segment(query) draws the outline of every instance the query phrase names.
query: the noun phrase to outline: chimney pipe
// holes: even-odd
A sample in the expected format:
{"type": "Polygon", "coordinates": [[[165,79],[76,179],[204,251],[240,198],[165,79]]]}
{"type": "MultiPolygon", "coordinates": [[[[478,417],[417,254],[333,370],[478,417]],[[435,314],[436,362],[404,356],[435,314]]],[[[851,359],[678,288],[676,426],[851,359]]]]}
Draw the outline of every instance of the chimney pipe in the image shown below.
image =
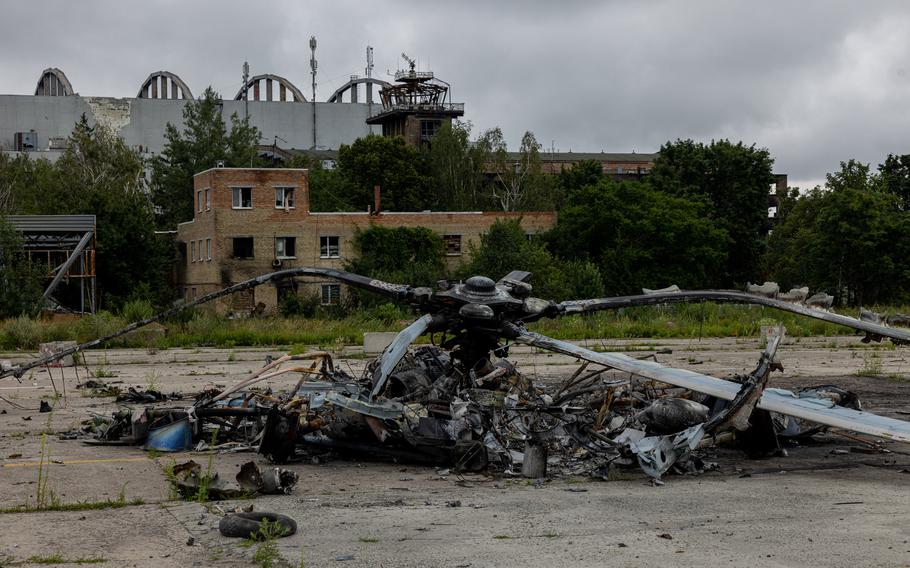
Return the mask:
{"type": "Polygon", "coordinates": [[[380,185],[374,185],[374,193],[373,214],[378,215],[381,210],[381,192],[380,185]]]}

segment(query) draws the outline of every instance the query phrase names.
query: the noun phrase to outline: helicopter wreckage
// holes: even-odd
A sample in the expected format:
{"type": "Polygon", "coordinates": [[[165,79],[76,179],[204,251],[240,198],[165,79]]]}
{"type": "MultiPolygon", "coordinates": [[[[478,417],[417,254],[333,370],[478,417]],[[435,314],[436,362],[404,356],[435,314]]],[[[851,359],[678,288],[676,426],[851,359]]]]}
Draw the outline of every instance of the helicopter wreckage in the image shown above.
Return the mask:
{"type": "MultiPolygon", "coordinates": [[[[93,425],[94,443],[136,444],[163,451],[234,445],[255,450],[275,463],[286,463],[321,448],[360,456],[445,465],[461,471],[491,470],[536,478],[545,476],[548,464],[566,474],[606,476],[610,467],[638,465],[647,475],[658,479],[668,471],[697,472],[707,468],[696,450],[734,437],[754,452],[779,451],[780,440],[807,437],[831,427],[910,443],[910,423],[862,411],[857,396],[838,387],[823,385],[795,393],[767,386],[771,371],[782,368],[775,355],[784,331],[771,334],[754,370],[746,376],[722,379],[616,353],[597,352],[527,330],[526,324],[540,319],[629,307],[698,301],[729,302],[762,305],[850,327],[866,333],[865,341],[910,342],[910,331],[888,326],[871,318],[855,319],[791,300],[734,291],[645,290],[643,295],[555,302],[532,298],[528,272],[514,271],[498,281],[477,275],[459,283],[441,282],[437,289],[394,284],[332,269],[296,268],[263,275],[166,311],[107,336],[0,372],[0,376],[22,376],[26,371],[102,343],[187,308],[266,283],[294,277],[328,277],[411,305],[420,315],[357,377],[339,368],[325,351],[281,356],[229,388],[202,392],[189,405],[168,401],[130,406],[93,425]],[[559,385],[536,384],[508,360],[510,345],[524,345],[577,358],[580,367],[559,385]],[[300,376],[295,386],[283,394],[255,388],[257,383],[283,375],[300,376]],[[423,334],[430,336],[430,344],[414,344],[423,334]]],[[[139,393],[134,393],[133,402],[149,402],[139,393]]]]}

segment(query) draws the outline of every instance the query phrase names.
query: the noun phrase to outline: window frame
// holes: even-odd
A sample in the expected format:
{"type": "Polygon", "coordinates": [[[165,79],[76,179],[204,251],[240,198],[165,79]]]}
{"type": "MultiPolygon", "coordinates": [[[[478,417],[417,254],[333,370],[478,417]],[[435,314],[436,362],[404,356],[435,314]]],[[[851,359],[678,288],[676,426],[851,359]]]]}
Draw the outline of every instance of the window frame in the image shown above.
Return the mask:
{"type": "Polygon", "coordinates": [[[296,186],[275,186],[275,209],[296,209],[296,186]],[[281,204],[279,206],[278,196],[279,192],[281,192],[282,197],[281,204]],[[288,194],[290,194],[290,200],[288,198],[288,194]],[[285,205],[288,201],[290,201],[289,204],[285,205]]]}
{"type": "Polygon", "coordinates": [[[235,187],[231,187],[232,195],[232,209],[237,210],[249,210],[253,209],[253,204],[252,193],[253,187],[249,186],[237,186],[235,187]],[[245,190],[249,192],[249,206],[243,206],[243,191],[245,190]],[[239,199],[237,198],[239,194],[239,199]]]}
{"type": "Polygon", "coordinates": [[[444,251],[444,256],[463,256],[463,235],[459,233],[450,233],[443,235],[444,251]],[[458,248],[457,252],[449,252],[449,239],[457,239],[458,244],[458,248]]]}
{"type": "Polygon", "coordinates": [[[196,207],[197,213],[202,212],[203,210],[203,190],[198,190],[196,193],[196,207]]]}
{"type": "Polygon", "coordinates": [[[297,258],[296,253],[296,236],[277,236],[274,238],[275,248],[275,258],[283,260],[287,259],[291,260],[297,258]],[[283,243],[284,254],[279,254],[279,248],[278,244],[281,240],[283,243]],[[292,246],[292,254],[287,254],[288,244],[289,239],[292,246]]]}
{"type": "Polygon", "coordinates": [[[195,240],[191,240],[191,262],[193,263],[197,262],[196,247],[196,240],[194,239],[195,240]]]}
{"type": "Polygon", "coordinates": [[[320,249],[320,259],[336,259],[341,258],[340,251],[340,244],[341,240],[339,235],[320,235],[320,239],[319,243],[320,249]],[[331,254],[332,247],[330,239],[335,239],[335,254],[331,254]],[[326,244],[323,245],[324,239],[326,244]]]}
{"type": "Polygon", "coordinates": [[[204,188],[204,194],[205,210],[210,211],[212,207],[211,188],[204,188]]]}
{"type": "Polygon", "coordinates": [[[320,286],[320,305],[325,306],[334,306],[340,304],[341,294],[341,285],[336,283],[325,283],[320,286]],[[334,298],[333,297],[333,290],[335,291],[334,298]],[[329,301],[326,301],[327,296],[329,301]],[[327,295],[328,290],[328,296],[327,295]]]}
{"type": "Polygon", "coordinates": [[[231,258],[239,260],[247,260],[255,258],[255,238],[251,236],[232,236],[231,239],[231,258]],[[250,256],[237,256],[236,242],[234,242],[239,239],[248,239],[250,242],[250,256]]]}
{"type": "Polygon", "coordinates": [[[212,258],[213,246],[211,237],[205,239],[206,247],[206,260],[211,262],[212,258]]]}

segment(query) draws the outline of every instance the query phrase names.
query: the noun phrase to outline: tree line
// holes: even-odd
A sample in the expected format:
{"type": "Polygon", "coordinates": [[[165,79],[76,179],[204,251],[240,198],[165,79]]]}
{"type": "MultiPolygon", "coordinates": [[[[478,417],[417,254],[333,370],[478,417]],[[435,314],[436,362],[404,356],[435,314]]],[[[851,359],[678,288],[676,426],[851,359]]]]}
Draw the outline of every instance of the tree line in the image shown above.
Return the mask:
{"type": "MultiPolygon", "coordinates": [[[[258,155],[259,131],[236,114],[223,121],[219,95],[211,89],[185,107],[183,129],[167,124],[163,153],[146,160],[104,128],[91,126],[84,117],[76,124],[62,157],[55,162],[0,154],[0,211],[12,214],[95,214],[98,218],[98,276],[102,307],[115,310],[132,298],[146,298],[161,306],[174,300],[170,281],[176,256],[171,244],[155,230],[170,230],[193,217],[193,174],[221,163],[229,167],[277,165],[310,168],[311,209],[318,211],[364,210],[372,204],[373,185],[381,185],[385,210],[557,210],[558,224],[550,232],[529,240],[516,222],[498,222],[469,253],[464,267],[448,275],[442,262],[442,241],[430,231],[373,228],[357,236],[358,257],[348,260],[351,270],[411,284],[430,284],[438,278],[483,274],[496,278],[516,268],[532,271],[537,295],[555,299],[636,293],[643,287],[737,288],[752,280],[776,279],[785,287],[801,285],[835,294],[842,303],[863,304],[907,302],[910,284],[910,155],[888,155],[877,169],[850,159],[827,177],[826,185],[805,191],[791,188],[776,195],[779,206],[776,220],[768,217],[773,160],[767,150],[740,142],[676,140],[662,145],[651,173],[638,181],[616,181],[605,175],[598,162],[582,162],[557,174],[542,173],[540,147],[532,133],[525,133],[516,154],[510,154],[500,129],[490,129],[471,139],[471,123],[444,125],[428,146],[411,148],[400,138],[364,137],[340,148],[333,168],[300,154],[287,163],[276,164],[258,155]]],[[[40,291],[41,274],[23,263],[15,232],[0,223],[0,315],[13,315],[34,309],[34,290],[40,291]]]]}

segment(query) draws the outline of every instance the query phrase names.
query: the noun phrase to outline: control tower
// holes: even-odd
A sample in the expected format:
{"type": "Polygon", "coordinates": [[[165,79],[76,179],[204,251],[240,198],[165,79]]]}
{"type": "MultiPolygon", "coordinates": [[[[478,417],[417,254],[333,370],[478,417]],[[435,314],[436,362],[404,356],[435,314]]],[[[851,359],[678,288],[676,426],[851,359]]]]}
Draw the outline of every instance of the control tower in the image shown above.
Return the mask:
{"type": "Polygon", "coordinates": [[[385,87],[380,92],[381,108],[366,120],[367,124],[381,125],[383,137],[403,136],[407,145],[416,146],[428,143],[445,121],[451,124],[451,119],[464,115],[464,103],[451,103],[449,93],[450,87],[448,83],[435,78],[432,71],[417,71],[415,61],[403,53],[402,57],[409,63],[409,69],[395,72],[395,83],[385,87]]]}

